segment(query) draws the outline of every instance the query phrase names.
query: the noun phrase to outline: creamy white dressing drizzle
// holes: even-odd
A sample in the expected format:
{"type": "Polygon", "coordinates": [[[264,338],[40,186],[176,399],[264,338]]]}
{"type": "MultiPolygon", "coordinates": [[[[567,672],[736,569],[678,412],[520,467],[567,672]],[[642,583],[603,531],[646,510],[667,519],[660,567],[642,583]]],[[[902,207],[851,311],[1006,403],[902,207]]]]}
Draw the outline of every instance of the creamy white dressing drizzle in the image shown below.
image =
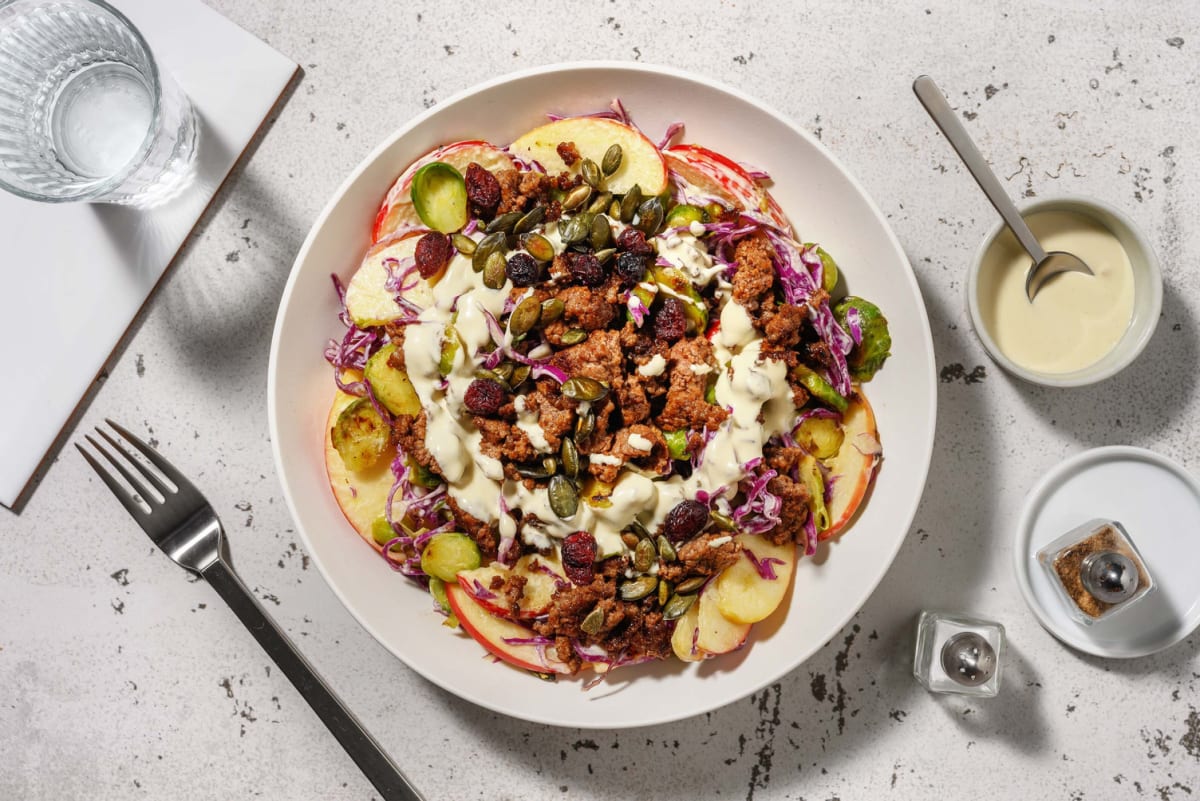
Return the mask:
{"type": "Polygon", "coordinates": [[[647,363],[638,367],[636,372],[645,377],[652,377],[661,375],[665,370],[667,362],[665,358],[660,354],[655,353],[647,363]]]}
{"type": "Polygon", "coordinates": [[[705,287],[716,277],[727,268],[723,265],[714,263],[705,246],[695,233],[670,231],[659,236],[658,241],[658,258],[666,260],[686,274],[693,284],[699,288],[705,287]]]}

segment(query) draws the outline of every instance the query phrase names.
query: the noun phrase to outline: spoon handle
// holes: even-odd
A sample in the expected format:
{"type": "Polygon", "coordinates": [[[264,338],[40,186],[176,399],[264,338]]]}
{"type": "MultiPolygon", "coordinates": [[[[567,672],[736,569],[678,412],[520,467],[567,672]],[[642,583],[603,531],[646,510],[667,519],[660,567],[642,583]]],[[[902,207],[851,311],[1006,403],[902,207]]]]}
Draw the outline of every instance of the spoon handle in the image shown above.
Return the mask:
{"type": "Polygon", "coordinates": [[[914,93],[962,160],[966,167],[997,211],[1036,264],[1045,260],[1046,254],[982,155],[977,148],[933,79],[926,74],[915,79],[913,86],[914,93]]]}

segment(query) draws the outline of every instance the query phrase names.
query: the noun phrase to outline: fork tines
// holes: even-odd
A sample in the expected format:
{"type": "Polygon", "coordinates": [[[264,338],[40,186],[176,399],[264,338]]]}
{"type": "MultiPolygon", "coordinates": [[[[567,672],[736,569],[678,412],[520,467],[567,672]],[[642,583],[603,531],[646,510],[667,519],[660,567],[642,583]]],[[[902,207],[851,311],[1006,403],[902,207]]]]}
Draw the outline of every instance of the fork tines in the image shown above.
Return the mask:
{"type": "Polygon", "coordinates": [[[116,476],[79,443],[75,443],[77,449],[97,474],[132,515],[140,517],[150,514],[168,498],[184,488],[182,477],[169,463],[148,445],[111,419],[105,421],[127,442],[133,446],[158,472],[150,469],[117,439],[98,426],[95,431],[108,447],[86,433],[84,437],[124,480],[128,486],[122,485],[116,476]]]}

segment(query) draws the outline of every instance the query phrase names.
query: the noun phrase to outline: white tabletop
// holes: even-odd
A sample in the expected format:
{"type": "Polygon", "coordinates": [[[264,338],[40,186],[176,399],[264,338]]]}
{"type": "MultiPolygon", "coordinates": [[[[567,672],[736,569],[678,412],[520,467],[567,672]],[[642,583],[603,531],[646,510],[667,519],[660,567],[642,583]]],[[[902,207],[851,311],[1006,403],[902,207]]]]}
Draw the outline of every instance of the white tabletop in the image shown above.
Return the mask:
{"type": "MultiPolygon", "coordinates": [[[[530,3],[499,0],[484,15],[444,2],[219,0],[213,5],[303,65],[306,75],[244,168],[236,170],[86,416],[88,427],[111,415],[149,437],[201,486],[225,520],[237,565],[252,588],[429,798],[561,799],[676,798],[813,799],[971,797],[999,781],[998,797],[1185,799],[1200,794],[1200,635],[1152,657],[1120,662],[1075,654],[1042,630],[1021,600],[1011,569],[1011,539],[1024,492],[1066,455],[1105,443],[1144,445],[1200,472],[1196,366],[1200,349],[1199,127],[1200,9],[1184,4],[927,2],[763,4],[700,0],[687,4],[549,4],[537,15],[530,3]],[[744,88],[819,134],[881,204],[912,261],[928,305],[941,375],[938,436],[925,500],[895,566],[852,624],[807,664],[762,693],[700,718],[655,728],[600,733],[544,728],[496,716],[444,694],[397,662],[352,621],[301,551],[280,495],[267,440],[265,377],[270,332],[283,281],[311,221],[347,172],[386,134],[441,97],[510,69],[588,56],[639,59],[696,70],[744,88]],[[1085,194],[1107,199],[1131,215],[1158,248],[1166,278],[1162,321],[1145,355],[1124,374],[1092,390],[1044,390],[1021,384],[994,369],[970,331],[963,303],[963,270],[994,215],[909,91],[911,79],[924,71],[936,76],[1014,195],[1085,194]],[[1004,623],[1012,646],[999,699],[945,701],[926,694],[910,677],[912,627],[922,607],[967,612],[1004,623]]],[[[0,799],[372,799],[370,786],[208,586],[192,582],[149,544],[72,450],[63,452],[19,518],[0,510],[0,799]]]]}

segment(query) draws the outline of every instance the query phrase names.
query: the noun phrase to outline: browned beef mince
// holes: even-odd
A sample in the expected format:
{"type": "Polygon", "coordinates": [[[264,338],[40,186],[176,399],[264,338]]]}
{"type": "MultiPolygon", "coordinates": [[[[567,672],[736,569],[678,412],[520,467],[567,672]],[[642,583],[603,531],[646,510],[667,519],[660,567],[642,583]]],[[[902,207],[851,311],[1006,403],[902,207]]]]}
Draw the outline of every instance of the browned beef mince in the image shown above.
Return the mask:
{"type": "Polygon", "coordinates": [[[493,602],[506,609],[515,617],[519,611],[519,603],[528,580],[525,576],[513,572],[505,575],[494,575],[488,588],[498,596],[493,602]]]}
{"type": "Polygon", "coordinates": [[[650,418],[651,406],[644,387],[636,377],[627,378],[614,388],[621,411],[623,422],[627,425],[639,423],[650,418]]]}
{"type": "Polygon", "coordinates": [[[395,351],[388,357],[388,364],[395,369],[402,371],[406,371],[406,367],[404,351],[404,344],[407,326],[396,324],[388,324],[385,328],[392,344],[396,346],[395,351]]]}
{"type": "Polygon", "coordinates": [[[771,344],[782,347],[793,347],[799,343],[801,329],[808,316],[805,308],[788,304],[781,304],[772,315],[765,320],[764,331],[765,337],[771,344]]]}
{"type": "Polygon", "coordinates": [[[619,346],[620,336],[619,332],[605,330],[592,332],[586,340],[580,344],[568,347],[555,353],[550,362],[563,369],[570,377],[582,376],[605,382],[611,386],[617,383],[624,375],[624,358],[619,346]]]}
{"type": "Polygon", "coordinates": [[[708,403],[705,399],[705,393],[710,375],[693,373],[691,365],[706,365],[714,369],[718,368],[711,343],[703,336],[679,341],[672,346],[669,352],[666,403],[655,420],[663,431],[686,429],[699,430],[706,428],[714,431],[729,415],[724,408],[708,403]]]}
{"type": "Polygon", "coordinates": [[[509,421],[494,419],[473,414],[473,421],[482,434],[481,450],[483,454],[495,459],[516,462],[529,462],[541,457],[539,453],[533,446],[525,432],[509,421]]]}
{"type": "Polygon", "coordinates": [[[711,541],[729,536],[723,532],[708,532],[686,542],[677,548],[677,560],[672,562],[659,562],[659,578],[675,584],[690,577],[709,577],[715,575],[737,561],[740,556],[741,546],[737,540],[730,540],[716,547],[710,545],[711,541]]]}
{"type": "Polygon", "coordinates": [[[761,536],[776,544],[784,544],[790,541],[801,543],[806,541],[804,525],[808,518],[810,494],[804,485],[795,481],[788,475],[779,475],[769,480],[767,490],[780,497],[782,504],[780,523],[761,536]]]}
{"type": "Polygon", "coordinates": [[[775,279],[775,271],[772,261],[773,250],[765,235],[758,234],[739,241],[734,250],[734,262],[738,265],[732,279],[732,298],[751,312],[758,311],[763,296],[771,292],[775,279]]]}
{"type": "Polygon", "coordinates": [[[440,476],[442,472],[434,457],[427,449],[425,444],[426,428],[426,413],[422,410],[417,416],[399,415],[395,417],[394,428],[401,449],[416,462],[440,476]]]}
{"type": "Polygon", "coordinates": [[[568,141],[558,143],[556,147],[556,151],[559,156],[567,167],[573,166],[580,158],[580,154],[574,142],[568,141]]]}
{"type": "Polygon", "coordinates": [[[479,520],[465,511],[461,507],[451,495],[447,494],[447,502],[459,528],[476,542],[486,563],[496,558],[499,541],[498,533],[495,527],[479,520]]]}
{"type": "Polygon", "coordinates": [[[555,296],[565,304],[564,318],[568,327],[579,328],[589,331],[606,328],[617,315],[616,305],[605,300],[604,291],[582,286],[574,286],[560,290],[555,296]]]}
{"type": "Polygon", "coordinates": [[[499,215],[513,211],[526,211],[537,203],[548,199],[549,192],[554,185],[554,181],[544,174],[533,172],[521,172],[511,170],[498,170],[494,174],[500,184],[501,198],[496,214],[499,215]]]}

